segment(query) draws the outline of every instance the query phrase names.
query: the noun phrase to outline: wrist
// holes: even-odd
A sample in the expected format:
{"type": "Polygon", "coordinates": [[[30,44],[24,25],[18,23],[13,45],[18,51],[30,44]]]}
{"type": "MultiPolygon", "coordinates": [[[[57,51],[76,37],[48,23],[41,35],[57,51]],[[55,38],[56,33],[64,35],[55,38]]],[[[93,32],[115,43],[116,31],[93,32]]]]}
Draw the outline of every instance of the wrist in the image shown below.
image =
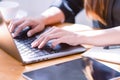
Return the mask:
{"type": "Polygon", "coordinates": [[[87,42],[87,37],[84,35],[80,35],[78,36],[79,40],[78,38],[79,42],[80,46],[82,44],[86,44],[87,42]]]}
{"type": "Polygon", "coordinates": [[[79,41],[78,42],[80,45],[83,44],[89,45],[90,43],[90,38],[91,40],[90,36],[87,35],[86,32],[81,32],[76,34],[78,34],[78,39],[79,41]]]}
{"type": "Polygon", "coordinates": [[[59,8],[55,7],[52,7],[50,8],[41,14],[41,16],[43,20],[46,25],[50,25],[63,22],[64,20],[64,14],[63,13],[59,8]]]}
{"type": "Polygon", "coordinates": [[[45,25],[49,24],[47,22],[47,21],[46,17],[42,15],[38,18],[38,22],[39,21],[45,25]]]}

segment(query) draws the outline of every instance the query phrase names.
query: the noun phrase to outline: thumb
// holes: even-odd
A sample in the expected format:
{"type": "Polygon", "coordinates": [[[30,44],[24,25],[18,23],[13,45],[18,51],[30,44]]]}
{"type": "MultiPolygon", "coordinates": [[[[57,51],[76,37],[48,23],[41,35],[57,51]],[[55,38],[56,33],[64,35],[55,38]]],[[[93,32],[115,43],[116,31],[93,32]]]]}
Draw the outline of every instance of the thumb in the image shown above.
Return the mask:
{"type": "Polygon", "coordinates": [[[64,42],[60,39],[54,39],[52,43],[53,47],[57,46],[59,44],[64,42]]]}
{"type": "Polygon", "coordinates": [[[34,28],[32,29],[27,32],[27,36],[30,37],[36,33],[37,33],[36,28],[34,28]]]}
{"type": "Polygon", "coordinates": [[[34,31],[30,30],[27,32],[27,36],[30,37],[33,35],[34,34],[36,34],[32,32],[34,31]]]}
{"type": "Polygon", "coordinates": [[[36,26],[36,27],[28,31],[27,36],[29,37],[34,35],[34,34],[43,30],[43,28],[39,26],[36,26]]]}

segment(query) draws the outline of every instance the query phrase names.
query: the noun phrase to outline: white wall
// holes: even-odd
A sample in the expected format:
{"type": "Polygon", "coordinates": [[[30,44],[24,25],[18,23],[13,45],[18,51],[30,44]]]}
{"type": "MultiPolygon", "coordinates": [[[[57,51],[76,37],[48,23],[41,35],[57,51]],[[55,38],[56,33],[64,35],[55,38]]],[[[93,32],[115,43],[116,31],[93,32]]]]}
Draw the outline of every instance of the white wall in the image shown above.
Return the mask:
{"type": "Polygon", "coordinates": [[[89,18],[87,16],[85,12],[85,10],[82,10],[76,17],[76,23],[78,23],[86,25],[93,27],[92,20],[89,18]]]}
{"type": "MultiPolygon", "coordinates": [[[[39,16],[41,12],[42,12],[48,8],[52,2],[56,1],[54,0],[8,0],[11,1],[15,1],[20,3],[20,9],[22,9],[26,11],[27,11],[29,17],[30,16],[39,16]]],[[[90,25],[91,27],[92,23],[91,20],[86,17],[84,9],[76,18],[76,23],[82,23],[80,24],[90,25]]]]}
{"type": "MultiPolygon", "coordinates": [[[[28,12],[28,16],[39,16],[39,14],[43,11],[47,9],[54,0],[8,0],[9,1],[14,1],[19,2],[20,6],[20,9],[22,9],[28,12]]],[[[7,0],[3,0],[6,1],[7,1],[7,0]]]]}

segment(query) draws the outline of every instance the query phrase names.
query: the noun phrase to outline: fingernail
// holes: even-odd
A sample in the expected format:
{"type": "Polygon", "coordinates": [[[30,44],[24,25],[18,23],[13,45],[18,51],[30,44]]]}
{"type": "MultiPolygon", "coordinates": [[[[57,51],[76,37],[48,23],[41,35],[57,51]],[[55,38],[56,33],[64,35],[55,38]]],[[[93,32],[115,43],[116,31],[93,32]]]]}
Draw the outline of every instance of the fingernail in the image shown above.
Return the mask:
{"type": "Polygon", "coordinates": [[[27,34],[28,38],[29,37],[32,35],[29,31],[27,34]]]}
{"type": "Polygon", "coordinates": [[[9,31],[12,32],[12,30],[13,29],[9,28],[9,31]]]}
{"type": "Polygon", "coordinates": [[[13,37],[17,37],[16,36],[13,32],[12,35],[13,37]]]}
{"type": "Polygon", "coordinates": [[[13,38],[15,36],[13,32],[12,34],[13,38]]]}
{"type": "Polygon", "coordinates": [[[42,48],[40,44],[38,47],[40,50],[42,48]]]}
{"type": "Polygon", "coordinates": [[[36,47],[37,43],[38,42],[32,42],[31,45],[32,47],[36,47]]]}

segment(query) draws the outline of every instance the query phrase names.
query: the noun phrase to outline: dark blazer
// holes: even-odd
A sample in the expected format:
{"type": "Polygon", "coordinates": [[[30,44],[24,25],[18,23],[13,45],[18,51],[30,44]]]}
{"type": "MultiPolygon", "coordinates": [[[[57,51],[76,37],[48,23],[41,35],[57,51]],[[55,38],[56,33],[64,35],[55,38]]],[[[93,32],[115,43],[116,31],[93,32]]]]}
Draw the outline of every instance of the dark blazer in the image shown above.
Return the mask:
{"type": "MultiPolygon", "coordinates": [[[[65,22],[68,22],[75,23],[75,17],[84,7],[84,5],[83,0],[56,0],[56,2],[54,2],[52,6],[55,6],[61,9],[63,12],[65,16],[65,22]]],[[[99,26],[101,28],[105,28],[103,29],[108,28],[115,27],[120,25],[120,0],[110,0],[107,11],[108,12],[106,17],[105,15],[105,19],[107,23],[107,26],[105,26],[98,21],[92,21],[96,24],[98,24],[97,28],[99,26]]]]}

